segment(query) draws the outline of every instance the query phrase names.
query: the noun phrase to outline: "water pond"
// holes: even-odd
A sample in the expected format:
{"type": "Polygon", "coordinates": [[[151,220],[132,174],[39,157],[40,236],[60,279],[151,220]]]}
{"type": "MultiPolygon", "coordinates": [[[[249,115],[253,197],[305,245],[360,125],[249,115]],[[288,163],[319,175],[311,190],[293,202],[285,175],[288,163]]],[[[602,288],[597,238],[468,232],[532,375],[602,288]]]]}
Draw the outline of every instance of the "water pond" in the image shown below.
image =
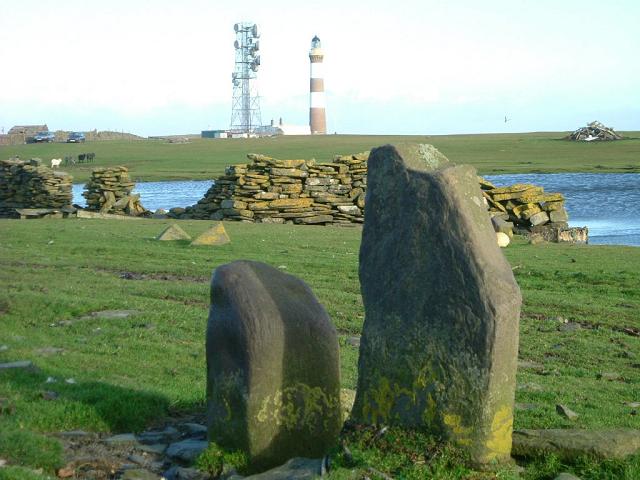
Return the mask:
{"type": "MultiPolygon", "coordinates": [[[[616,244],[640,246],[640,174],[603,174],[571,173],[569,174],[541,174],[491,175],[486,178],[500,187],[517,183],[530,183],[543,186],[547,192],[562,192],[565,196],[571,226],[589,226],[591,244],[616,244]]],[[[195,204],[211,186],[213,181],[178,181],[137,183],[135,192],[140,193],[142,203],[147,209],[154,210],[160,208],[167,209],[179,206],[183,207],[195,204]]],[[[82,195],[83,185],[78,184],[73,186],[74,203],[86,205],[82,195]]]]}

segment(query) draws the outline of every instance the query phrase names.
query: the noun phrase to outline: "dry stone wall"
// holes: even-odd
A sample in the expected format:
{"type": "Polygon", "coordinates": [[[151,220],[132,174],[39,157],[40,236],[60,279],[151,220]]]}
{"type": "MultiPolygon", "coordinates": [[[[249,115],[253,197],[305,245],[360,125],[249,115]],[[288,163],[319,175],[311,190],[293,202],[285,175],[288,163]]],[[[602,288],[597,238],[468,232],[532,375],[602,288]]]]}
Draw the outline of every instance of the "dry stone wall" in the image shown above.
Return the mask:
{"type": "Polygon", "coordinates": [[[130,179],[127,168],[123,166],[118,167],[100,168],[93,169],[91,178],[85,186],[85,190],[82,195],[87,199],[87,210],[122,215],[130,215],[134,216],[145,215],[149,213],[140,202],[140,195],[131,193],[136,184],[130,179]]]}
{"type": "MultiPolygon", "coordinates": [[[[169,216],[175,218],[230,220],[247,222],[346,225],[363,223],[367,180],[368,152],[356,154],[335,156],[333,163],[317,163],[313,160],[280,160],[257,154],[248,154],[249,163],[232,165],[226,168],[224,175],[216,179],[214,184],[195,206],[171,209],[169,216]]],[[[509,228],[524,233],[568,227],[568,217],[562,193],[546,193],[542,187],[529,184],[518,184],[506,187],[497,187],[481,177],[477,177],[491,216],[497,216],[508,222],[509,228]]]]}
{"type": "Polygon", "coordinates": [[[279,160],[264,155],[248,154],[249,163],[232,165],[226,168],[225,175],[221,176],[197,204],[184,210],[172,209],[170,216],[181,218],[232,220],[248,222],[349,225],[362,223],[366,189],[366,179],[368,152],[352,155],[336,156],[333,163],[319,163],[314,160],[279,160]]]}
{"type": "Polygon", "coordinates": [[[70,206],[72,201],[72,177],[64,172],[54,171],[43,165],[40,159],[35,158],[27,161],[16,159],[12,159],[0,161],[0,218],[19,218],[20,216],[15,209],[59,209],[70,206]]]}

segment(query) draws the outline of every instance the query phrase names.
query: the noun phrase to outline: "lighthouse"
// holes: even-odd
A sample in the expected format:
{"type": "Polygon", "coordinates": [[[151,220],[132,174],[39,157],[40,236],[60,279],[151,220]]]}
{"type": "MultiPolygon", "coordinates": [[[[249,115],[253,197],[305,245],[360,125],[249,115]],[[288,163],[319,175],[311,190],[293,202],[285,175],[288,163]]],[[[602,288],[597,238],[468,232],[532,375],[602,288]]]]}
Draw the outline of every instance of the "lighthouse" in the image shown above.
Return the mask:
{"type": "Polygon", "coordinates": [[[310,128],[311,134],[326,134],[325,96],[324,89],[323,60],[324,56],[318,36],[314,36],[311,42],[311,49],[309,53],[310,63],[310,128]]]}

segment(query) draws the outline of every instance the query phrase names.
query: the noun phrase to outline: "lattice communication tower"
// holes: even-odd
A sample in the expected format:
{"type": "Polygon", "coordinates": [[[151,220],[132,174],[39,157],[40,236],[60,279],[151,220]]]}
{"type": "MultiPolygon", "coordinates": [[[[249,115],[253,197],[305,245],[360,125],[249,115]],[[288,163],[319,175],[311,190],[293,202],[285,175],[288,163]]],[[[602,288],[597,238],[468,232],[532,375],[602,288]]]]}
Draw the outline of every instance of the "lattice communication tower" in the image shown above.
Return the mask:
{"type": "Polygon", "coordinates": [[[242,22],[234,24],[234,29],[236,33],[236,38],[234,45],[236,53],[235,58],[235,69],[232,75],[233,91],[232,112],[230,129],[232,133],[243,133],[250,134],[255,132],[257,128],[261,126],[261,116],[256,82],[258,69],[260,65],[258,25],[242,22]]]}

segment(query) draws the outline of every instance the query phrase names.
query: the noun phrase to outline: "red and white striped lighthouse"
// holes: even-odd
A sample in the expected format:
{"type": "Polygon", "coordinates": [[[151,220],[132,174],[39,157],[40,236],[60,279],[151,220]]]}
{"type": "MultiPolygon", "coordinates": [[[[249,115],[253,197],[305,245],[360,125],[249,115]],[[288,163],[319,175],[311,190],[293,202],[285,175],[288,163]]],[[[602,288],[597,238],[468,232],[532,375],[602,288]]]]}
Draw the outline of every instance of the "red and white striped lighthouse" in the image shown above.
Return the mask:
{"type": "Polygon", "coordinates": [[[311,43],[311,49],[309,54],[311,70],[310,79],[310,128],[311,134],[326,134],[326,124],[325,101],[324,85],[323,62],[324,55],[321,46],[320,39],[315,35],[311,43]]]}

